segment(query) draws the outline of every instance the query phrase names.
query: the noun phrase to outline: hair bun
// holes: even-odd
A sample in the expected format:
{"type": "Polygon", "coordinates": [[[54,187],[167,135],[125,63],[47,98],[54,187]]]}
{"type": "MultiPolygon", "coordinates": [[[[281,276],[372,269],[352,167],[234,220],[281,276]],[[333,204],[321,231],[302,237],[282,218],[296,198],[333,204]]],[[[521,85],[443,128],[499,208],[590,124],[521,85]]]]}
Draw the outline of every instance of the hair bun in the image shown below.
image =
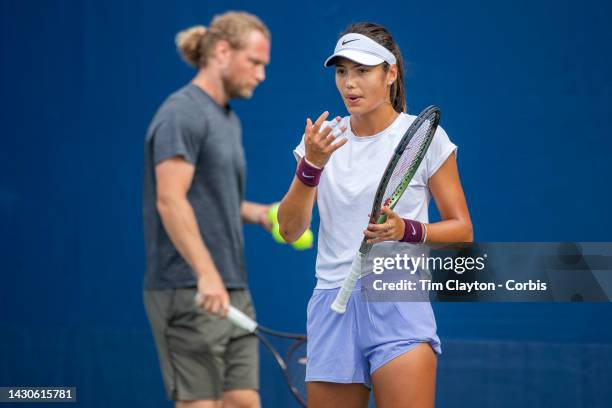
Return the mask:
{"type": "Polygon", "coordinates": [[[197,67],[201,57],[201,42],[207,30],[205,26],[197,25],[184,30],[178,33],[175,38],[176,45],[183,59],[192,66],[197,67]]]}

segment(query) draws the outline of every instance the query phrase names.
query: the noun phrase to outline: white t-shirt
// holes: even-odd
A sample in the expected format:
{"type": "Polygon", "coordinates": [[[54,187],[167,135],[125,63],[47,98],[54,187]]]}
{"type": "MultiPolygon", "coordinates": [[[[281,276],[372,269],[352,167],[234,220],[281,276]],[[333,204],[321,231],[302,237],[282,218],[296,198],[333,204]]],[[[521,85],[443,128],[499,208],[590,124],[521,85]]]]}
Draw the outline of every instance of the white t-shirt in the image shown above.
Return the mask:
{"type": "MultiPolygon", "coordinates": [[[[368,225],[368,217],[379,181],[396,146],[416,116],[401,113],[392,124],[380,133],[370,136],[361,137],[353,135],[350,123],[350,116],[342,118],[339,126],[345,125],[347,129],[339,138],[346,137],[348,142],[333,153],[326,165],[317,188],[317,204],[320,217],[316,266],[317,289],[327,289],[339,287],[348,273],[363,237],[363,231],[368,225]]],[[[428,180],[457,148],[449,139],[445,131],[439,126],[424,159],[394,210],[400,217],[428,223],[428,208],[431,195],[428,186],[428,180]]],[[[303,136],[301,142],[294,150],[294,155],[298,161],[306,154],[303,136]]],[[[383,242],[376,246],[388,245],[391,252],[394,245],[408,245],[400,242],[383,242]]]]}

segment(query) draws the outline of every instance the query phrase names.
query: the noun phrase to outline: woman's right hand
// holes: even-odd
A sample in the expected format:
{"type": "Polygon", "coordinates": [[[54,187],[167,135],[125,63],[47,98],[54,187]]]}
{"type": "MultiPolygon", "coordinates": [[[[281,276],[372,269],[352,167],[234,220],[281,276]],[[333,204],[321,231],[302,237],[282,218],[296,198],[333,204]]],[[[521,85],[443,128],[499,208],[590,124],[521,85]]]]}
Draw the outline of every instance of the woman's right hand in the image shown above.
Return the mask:
{"type": "MultiPolygon", "coordinates": [[[[332,132],[334,125],[340,121],[341,117],[336,117],[331,125],[321,131],[321,126],[329,114],[326,110],[313,124],[310,118],[307,119],[304,136],[305,148],[305,156],[308,162],[320,168],[324,167],[332,154],[349,141],[345,138],[335,143],[333,143],[337,136],[333,135],[332,132]]],[[[340,129],[340,134],[346,131],[347,127],[343,125],[340,129]]]]}

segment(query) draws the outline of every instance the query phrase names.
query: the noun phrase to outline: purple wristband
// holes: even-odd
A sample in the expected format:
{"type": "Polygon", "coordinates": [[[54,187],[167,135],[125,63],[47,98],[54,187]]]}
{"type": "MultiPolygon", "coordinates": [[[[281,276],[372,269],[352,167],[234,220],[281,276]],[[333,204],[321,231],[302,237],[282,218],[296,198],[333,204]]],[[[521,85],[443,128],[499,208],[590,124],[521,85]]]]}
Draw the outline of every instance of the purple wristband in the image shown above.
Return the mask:
{"type": "Polygon", "coordinates": [[[297,169],[296,174],[297,178],[304,184],[310,187],[316,187],[319,183],[320,178],[323,168],[319,169],[311,165],[303,158],[300,162],[297,169]]]}
{"type": "Polygon", "coordinates": [[[415,243],[421,243],[423,240],[423,225],[419,222],[407,219],[403,219],[405,227],[404,235],[400,241],[400,242],[415,243]]]}

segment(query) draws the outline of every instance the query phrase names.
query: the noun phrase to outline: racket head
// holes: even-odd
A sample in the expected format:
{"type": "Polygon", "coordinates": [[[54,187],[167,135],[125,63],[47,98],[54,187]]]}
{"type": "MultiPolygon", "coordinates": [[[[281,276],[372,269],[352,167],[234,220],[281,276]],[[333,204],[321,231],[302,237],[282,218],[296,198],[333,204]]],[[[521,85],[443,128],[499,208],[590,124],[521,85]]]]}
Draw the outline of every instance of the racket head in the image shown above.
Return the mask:
{"type": "Polygon", "coordinates": [[[306,338],[296,341],[288,348],[285,357],[287,368],[287,376],[290,386],[290,388],[295,397],[303,406],[307,406],[307,397],[305,377],[306,376],[307,350],[307,343],[306,338]]]}
{"type": "MultiPolygon", "coordinates": [[[[227,320],[234,325],[248,332],[253,333],[270,352],[282,371],[287,384],[291,392],[299,403],[305,407],[307,407],[305,378],[306,362],[306,336],[303,334],[277,331],[260,325],[254,320],[243,312],[231,305],[228,310],[227,320]],[[264,333],[274,337],[294,340],[288,350],[284,359],[270,341],[263,335],[264,333]]],[[[194,302],[198,307],[202,302],[202,297],[198,292],[194,298],[194,302]]]]}
{"type": "Polygon", "coordinates": [[[382,207],[387,206],[393,209],[405,191],[422,162],[434,136],[440,120],[440,111],[438,107],[432,105],[424,109],[411,124],[398,144],[389,162],[377,189],[371,212],[372,220],[378,223],[382,223],[387,219],[381,212],[382,207]]]}
{"type": "Polygon", "coordinates": [[[286,355],[283,357],[280,353],[273,345],[271,341],[263,335],[261,330],[257,329],[254,333],[259,339],[261,343],[267,348],[281,370],[284,378],[289,390],[295,398],[303,407],[307,407],[307,399],[305,379],[306,367],[306,337],[302,335],[300,339],[294,341],[287,349],[286,355]]]}

